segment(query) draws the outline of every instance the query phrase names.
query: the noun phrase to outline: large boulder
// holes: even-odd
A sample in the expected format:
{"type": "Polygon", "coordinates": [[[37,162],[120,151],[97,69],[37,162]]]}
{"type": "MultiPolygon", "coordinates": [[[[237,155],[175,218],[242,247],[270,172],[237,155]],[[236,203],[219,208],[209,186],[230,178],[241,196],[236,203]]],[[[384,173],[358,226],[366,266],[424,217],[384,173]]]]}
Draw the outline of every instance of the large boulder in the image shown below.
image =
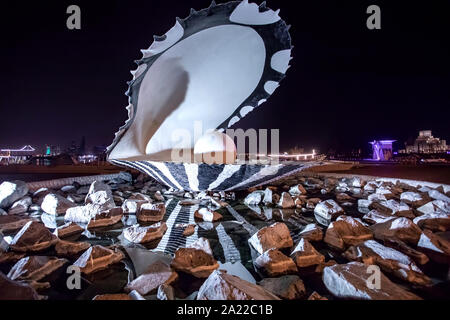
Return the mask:
{"type": "Polygon", "coordinates": [[[62,240],[60,240],[55,244],[55,249],[57,256],[62,257],[66,257],[71,258],[75,257],[78,258],[80,254],[84,252],[90,247],[91,247],[91,244],[87,242],[74,242],[62,240]]]}
{"type": "Polygon", "coordinates": [[[154,241],[163,237],[167,229],[167,226],[165,222],[159,222],[149,226],[143,226],[135,225],[127,228],[123,230],[123,235],[125,239],[133,243],[146,243],[154,241]]]}
{"type": "Polygon", "coordinates": [[[25,196],[28,192],[28,187],[26,183],[22,181],[16,181],[8,182],[10,181],[5,181],[0,184],[0,208],[4,209],[8,209],[13,203],[25,196]]]}
{"type": "Polygon", "coordinates": [[[373,202],[370,207],[371,209],[375,209],[381,212],[392,215],[414,218],[414,215],[410,207],[405,203],[401,202],[397,202],[396,200],[391,199],[389,200],[377,202],[373,202]]]}
{"type": "Polygon", "coordinates": [[[373,238],[373,233],[369,228],[365,226],[358,220],[348,216],[340,216],[337,220],[331,223],[328,227],[325,235],[324,242],[336,249],[341,250],[345,250],[349,246],[358,244],[365,241],[373,238]]]}
{"type": "Polygon", "coordinates": [[[304,297],[306,293],[306,290],[303,281],[296,275],[286,275],[276,278],[266,278],[262,280],[259,284],[261,287],[283,299],[290,300],[300,299],[304,297]]]}
{"type": "Polygon", "coordinates": [[[346,264],[338,264],[325,268],[323,274],[323,281],[327,289],[336,297],[346,299],[373,300],[421,300],[418,296],[404,289],[390,281],[381,271],[378,286],[376,281],[372,281],[373,272],[369,272],[368,266],[359,262],[351,262],[346,264]]]}
{"type": "Polygon", "coordinates": [[[8,274],[8,277],[12,280],[39,281],[59,269],[68,262],[66,259],[60,259],[55,257],[41,256],[28,256],[30,257],[25,257],[18,261],[12,268],[8,274]]]}
{"type": "Polygon", "coordinates": [[[50,247],[55,244],[58,240],[56,236],[51,233],[43,224],[32,221],[28,221],[22,228],[14,237],[10,244],[10,248],[15,251],[22,252],[35,252],[44,250],[50,247]]]}
{"type": "Polygon", "coordinates": [[[294,201],[289,193],[285,192],[284,191],[281,195],[279,202],[278,201],[277,206],[285,209],[290,208],[294,208],[295,206],[295,205],[294,201]]]}
{"type": "Polygon", "coordinates": [[[441,200],[434,200],[418,208],[417,211],[422,214],[427,214],[446,213],[450,213],[450,202],[445,201],[441,200]]]}
{"type": "Polygon", "coordinates": [[[409,219],[404,217],[399,217],[401,218],[392,219],[385,222],[374,224],[370,228],[373,232],[375,239],[383,241],[387,239],[397,239],[415,246],[419,240],[422,232],[420,228],[409,219]]]}
{"type": "Polygon", "coordinates": [[[175,252],[175,256],[172,261],[171,265],[175,270],[190,274],[197,278],[206,278],[215,270],[219,267],[219,265],[212,255],[209,254],[204,251],[205,250],[193,248],[180,248],[175,252]]]}
{"type": "Polygon", "coordinates": [[[71,208],[76,207],[76,204],[68,200],[62,196],[57,194],[47,194],[44,198],[41,207],[43,211],[49,214],[56,215],[65,214],[68,209],[71,208]]]}
{"type": "Polygon", "coordinates": [[[429,258],[423,253],[413,248],[402,241],[397,239],[386,239],[382,242],[387,246],[403,253],[415,261],[417,264],[424,265],[429,262],[429,258]]]}
{"type": "Polygon", "coordinates": [[[415,218],[414,218],[413,222],[422,229],[428,229],[432,231],[438,231],[445,232],[450,230],[450,213],[440,212],[436,212],[434,213],[430,213],[424,214],[415,218]]]}
{"type": "Polygon", "coordinates": [[[323,233],[322,228],[317,225],[313,223],[305,226],[305,228],[297,235],[300,237],[308,240],[309,241],[322,241],[323,237],[323,233]]]}
{"type": "Polygon", "coordinates": [[[302,268],[317,265],[325,261],[325,257],[320,253],[310,244],[308,240],[301,238],[297,245],[294,249],[291,254],[291,258],[296,262],[297,267],[302,268]]]}
{"type": "Polygon", "coordinates": [[[88,229],[91,229],[100,227],[111,226],[121,221],[121,220],[123,216],[123,212],[121,207],[114,207],[96,215],[92,218],[91,219],[88,224],[88,229]]]}
{"type": "Polygon", "coordinates": [[[364,263],[367,265],[377,265],[384,271],[393,274],[403,280],[419,286],[426,286],[431,284],[431,280],[419,269],[412,259],[411,259],[406,255],[394,249],[384,246],[376,241],[374,240],[369,240],[358,245],[350,247],[344,254],[347,259],[364,263]]]}
{"type": "Polygon", "coordinates": [[[109,266],[119,262],[124,258],[124,254],[117,250],[112,250],[105,247],[99,245],[95,245],[86,250],[74,263],[73,265],[79,267],[81,272],[85,274],[91,274],[101,270],[107,269],[109,266]]]}
{"type": "Polygon", "coordinates": [[[331,220],[336,218],[341,215],[344,214],[344,210],[333,200],[326,200],[317,204],[314,209],[314,213],[319,216],[327,220],[331,220]]]}
{"type": "Polygon", "coordinates": [[[20,199],[15,202],[14,203],[8,211],[8,215],[22,214],[26,213],[31,205],[32,205],[32,198],[27,196],[20,199]]]}
{"type": "Polygon", "coordinates": [[[446,264],[450,264],[450,242],[442,237],[435,234],[428,230],[424,230],[420,238],[417,246],[418,250],[423,252],[432,260],[438,263],[446,264]]]}
{"type": "Polygon", "coordinates": [[[90,203],[102,206],[103,209],[109,209],[115,207],[115,203],[113,199],[113,195],[110,187],[106,184],[98,181],[94,181],[91,185],[85,199],[85,203],[88,204],[90,203]]]}
{"type": "Polygon", "coordinates": [[[76,223],[72,222],[68,222],[60,226],[55,229],[54,234],[60,238],[66,238],[72,236],[72,235],[81,234],[85,229],[81,227],[76,223]]]}
{"type": "Polygon", "coordinates": [[[129,293],[134,290],[143,296],[156,293],[159,286],[164,284],[169,285],[176,281],[178,277],[177,273],[172,270],[170,266],[161,261],[156,261],[148,267],[148,269],[141,275],[132,281],[125,287],[125,291],[129,293]]]}
{"type": "Polygon", "coordinates": [[[222,271],[216,270],[209,276],[200,288],[197,297],[198,300],[280,300],[277,296],[271,293],[260,286],[253,284],[238,277],[226,273],[222,271]]]}
{"type": "Polygon", "coordinates": [[[290,234],[288,227],[283,223],[275,223],[271,225],[261,229],[251,237],[248,241],[258,253],[262,254],[266,251],[273,248],[276,249],[289,248],[293,246],[293,241],[290,234]]]}
{"type": "Polygon", "coordinates": [[[12,280],[6,276],[0,271],[0,300],[39,300],[40,298],[34,288],[27,284],[22,282],[12,280]]]}
{"type": "Polygon", "coordinates": [[[255,267],[263,271],[263,273],[270,277],[275,277],[288,274],[294,274],[297,272],[297,268],[293,260],[285,255],[280,251],[276,249],[269,249],[261,255],[254,261],[255,267]]]}
{"type": "Polygon", "coordinates": [[[256,205],[260,204],[262,200],[265,195],[265,192],[261,190],[256,190],[247,195],[245,199],[244,198],[244,203],[247,205],[256,205]]]}
{"type": "Polygon", "coordinates": [[[166,212],[166,209],[164,203],[159,203],[155,204],[151,203],[144,203],[142,204],[141,204],[137,214],[137,217],[138,221],[145,223],[150,222],[158,222],[162,220],[166,212]]]}
{"type": "Polygon", "coordinates": [[[33,221],[33,219],[21,216],[7,215],[0,215],[0,232],[10,232],[15,231],[20,229],[26,224],[31,221],[33,221]]]}
{"type": "Polygon", "coordinates": [[[428,201],[427,197],[425,197],[421,194],[417,192],[407,191],[408,192],[403,192],[400,196],[400,200],[405,203],[414,207],[419,207],[427,203],[428,201]]]}

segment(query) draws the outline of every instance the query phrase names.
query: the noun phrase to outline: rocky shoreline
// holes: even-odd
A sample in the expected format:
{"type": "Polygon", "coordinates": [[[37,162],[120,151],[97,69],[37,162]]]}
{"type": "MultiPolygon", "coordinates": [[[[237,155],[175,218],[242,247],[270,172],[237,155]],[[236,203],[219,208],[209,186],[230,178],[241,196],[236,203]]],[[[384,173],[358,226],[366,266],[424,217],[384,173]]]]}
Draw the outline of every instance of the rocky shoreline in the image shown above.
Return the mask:
{"type": "Polygon", "coordinates": [[[170,190],[141,175],[134,178],[129,174],[122,173],[103,180],[84,185],[77,182],[52,189],[46,188],[30,191],[26,183],[19,181],[3,182],[0,186],[0,289],[0,299],[94,299],[98,300],[185,299],[213,300],[340,299],[406,300],[448,298],[450,254],[450,192],[442,186],[413,185],[398,181],[369,180],[358,177],[343,178],[295,176],[271,186],[239,192],[187,192],[170,190]],[[71,274],[68,269],[80,271],[80,288],[74,290],[67,288],[71,274]]]}

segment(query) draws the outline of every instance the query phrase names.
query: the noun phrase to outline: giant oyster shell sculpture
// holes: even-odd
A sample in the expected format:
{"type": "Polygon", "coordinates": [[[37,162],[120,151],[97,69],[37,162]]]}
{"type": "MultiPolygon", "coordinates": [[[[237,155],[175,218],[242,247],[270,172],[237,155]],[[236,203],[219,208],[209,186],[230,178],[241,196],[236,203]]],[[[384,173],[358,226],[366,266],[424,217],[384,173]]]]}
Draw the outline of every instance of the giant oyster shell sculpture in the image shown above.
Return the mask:
{"type": "MultiPolygon", "coordinates": [[[[180,161],[174,161],[173,154],[179,150],[190,150],[189,157],[194,151],[194,145],[203,137],[197,137],[198,126],[223,132],[267,100],[284,77],[291,59],[291,40],[287,24],[279,17],[279,10],[274,11],[266,7],[264,3],[259,6],[246,0],[215,5],[214,0],[209,8],[198,11],[192,10],[186,19],[176,19],[175,26],[162,36],[154,36],[154,42],[147,50],[141,50],[144,56],[137,62],[138,68],[132,72],[133,78],[126,93],[129,98],[128,112],[129,118],[116,134],[114,141],[107,151],[109,161],[114,164],[136,169],[149,175],[160,182],[174,189],[195,191],[212,190],[236,190],[265,184],[304,169],[308,164],[297,163],[257,164],[228,161],[213,164],[195,161],[195,157],[180,161]]],[[[234,150],[223,150],[232,155],[234,150]]]]}

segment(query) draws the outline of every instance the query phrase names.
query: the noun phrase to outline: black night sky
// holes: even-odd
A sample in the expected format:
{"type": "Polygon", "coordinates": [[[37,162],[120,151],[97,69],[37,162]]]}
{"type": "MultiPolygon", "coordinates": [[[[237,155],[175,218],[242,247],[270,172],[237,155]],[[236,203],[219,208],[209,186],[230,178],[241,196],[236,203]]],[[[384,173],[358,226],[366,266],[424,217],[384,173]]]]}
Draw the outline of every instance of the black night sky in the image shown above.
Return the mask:
{"type": "MultiPolygon", "coordinates": [[[[432,129],[435,136],[450,140],[449,120],[450,116],[450,11],[443,5],[445,1],[306,1],[268,0],[267,5],[273,9],[281,8],[281,17],[292,26],[291,31],[294,47],[292,66],[275,94],[256,112],[251,113],[236,126],[243,128],[280,128],[282,150],[297,145],[307,149],[315,147],[326,153],[329,148],[358,148],[369,149],[368,141],[375,139],[398,139],[397,148],[407,139],[416,137],[420,129],[432,129]],[[366,26],[366,7],[374,3],[381,7],[382,30],[368,30],[366,26]]],[[[65,147],[73,140],[78,143],[84,135],[88,146],[111,144],[114,134],[126,119],[126,81],[132,80],[129,70],[135,69],[134,61],[141,57],[139,49],[146,48],[152,43],[153,34],[162,35],[174,25],[176,15],[183,18],[188,15],[190,8],[201,9],[209,6],[209,0],[149,0],[145,1],[123,0],[97,1],[62,0],[58,1],[2,1],[0,25],[1,39],[0,106],[1,110],[0,147],[20,147],[28,143],[39,148],[49,144],[65,147]],[[66,26],[66,8],[72,4],[80,5],[82,13],[82,30],[68,30],[66,26]]]]}

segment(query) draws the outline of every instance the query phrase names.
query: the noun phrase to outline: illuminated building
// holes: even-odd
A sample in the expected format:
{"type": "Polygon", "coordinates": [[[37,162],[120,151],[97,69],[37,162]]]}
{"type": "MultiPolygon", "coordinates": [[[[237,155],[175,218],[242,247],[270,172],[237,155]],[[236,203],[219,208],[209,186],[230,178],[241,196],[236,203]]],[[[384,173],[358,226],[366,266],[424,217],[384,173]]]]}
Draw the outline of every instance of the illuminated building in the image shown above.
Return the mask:
{"type": "Polygon", "coordinates": [[[405,145],[405,150],[401,150],[402,153],[423,153],[427,154],[440,153],[446,153],[448,149],[446,142],[446,140],[442,140],[439,138],[433,137],[431,130],[424,130],[419,132],[419,136],[417,137],[412,145],[405,145]]]}
{"type": "Polygon", "coordinates": [[[391,160],[393,155],[392,144],[392,143],[396,141],[397,140],[374,140],[373,142],[369,142],[372,146],[373,156],[373,160],[380,161],[387,160],[391,160]]]}

